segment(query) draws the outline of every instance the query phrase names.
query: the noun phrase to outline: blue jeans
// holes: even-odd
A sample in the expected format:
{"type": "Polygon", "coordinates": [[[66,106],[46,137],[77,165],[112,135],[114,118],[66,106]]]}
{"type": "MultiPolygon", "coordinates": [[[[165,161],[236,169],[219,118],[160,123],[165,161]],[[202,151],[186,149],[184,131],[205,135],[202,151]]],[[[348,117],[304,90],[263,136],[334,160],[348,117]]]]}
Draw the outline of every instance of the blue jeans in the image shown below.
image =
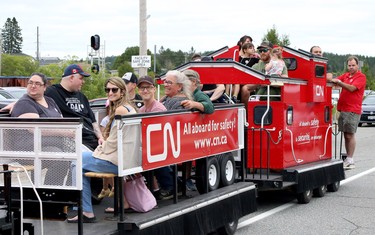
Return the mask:
{"type": "Polygon", "coordinates": [[[172,169],[168,166],[160,168],[159,168],[154,171],[155,176],[157,179],[160,186],[163,190],[169,191],[173,189],[173,180],[172,169]]]}
{"type": "Polygon", "coordinates": [[[82,155],[82,161],[83,175],[82,182],[83,182],[82,201],[83,212],[85,212],[92,213],[93,211],[91,197],[91,190],[90,181],[91,181],[90,177],[86,177],[84,174],[86,172],[106,172],[111,173],[118,174],[118,166],[108,161],[96,158],[92,156],[92,152],[83,152],[82,155]]]}

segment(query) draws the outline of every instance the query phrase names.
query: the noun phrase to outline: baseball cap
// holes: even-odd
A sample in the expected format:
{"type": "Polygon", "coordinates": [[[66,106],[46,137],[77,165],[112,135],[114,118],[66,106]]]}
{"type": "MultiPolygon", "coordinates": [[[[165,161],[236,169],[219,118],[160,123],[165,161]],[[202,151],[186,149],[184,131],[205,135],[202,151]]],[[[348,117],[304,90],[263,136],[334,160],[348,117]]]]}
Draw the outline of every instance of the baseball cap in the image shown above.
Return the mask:
{"type": "Polygon", "coordinates": [[[63,74],[62,77],[65,77],[70,75],[77,74],[77,73],[85,77],[88,77],[92,75],[89,74],[84,72],[82,68],[80,68],[82,67],[76,64],[72,64],[70,65],[65,69],[63,74]]]}
{"type": "Polygon", "coordinates": [[[136,75],[135,74],[131,72],[128,72],[124,74],[122,78],[126,84],[128,82],[136,83],[136,84],[138,83],[138,79],[136,75]]]}
{"type": "Polygon", "coordinates": [[[273,48],[273,44],[267,41],[265,41],[261,43],[260,46],[257,47],[257,49],[263,48],[267,48],[272,49],[273,48]]]}
{"type": "Polygon", "coordinates": [[[152,85],[156,85],[154,83],[154,79],[149,76],[146,75],[146,76],[141,77],[138,81],[137,86],[138,86],[143,82],[148,83],[152,85]]]}

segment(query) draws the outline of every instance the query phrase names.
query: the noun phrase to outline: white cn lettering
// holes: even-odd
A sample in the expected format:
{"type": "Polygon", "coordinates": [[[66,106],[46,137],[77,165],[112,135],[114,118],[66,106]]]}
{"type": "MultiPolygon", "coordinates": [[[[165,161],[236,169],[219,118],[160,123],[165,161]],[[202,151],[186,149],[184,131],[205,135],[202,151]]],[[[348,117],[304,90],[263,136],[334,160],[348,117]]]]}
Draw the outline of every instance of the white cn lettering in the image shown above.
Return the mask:
{"type": "Polygon", "coordinates": [[[322,86],[318,85],[316,87],[316,96],[323,96],[324,98],[324,90],[322,86]]]}
{"type": "Polygon", "coordinates": [[[158,131],[162,130],[161,125],[162,124],[152,124],[148,125],[146,132],[147,146],[146,145],[147,156],[148,162],[152,163],[155,162],[163,161],[167,158],[168,142],[168,134],[169,136],[169,142],[171,145],[172,153],[174,158],[178,158],[180,154],[181,149],[180,128],[180,122],[177,122],[176,129],[177,144],[176,142],[175,144],[172,127],[170,123],[166,123],[163,128],[163,140],[162,138],[163,143],[159,143],[160,139],[154,139],[154,145],[157,144],[163,144],[163,152],[159,154],[152,155],[151,152],[151,145],[152,147],[151,138],[151,132],[158,131]]]}

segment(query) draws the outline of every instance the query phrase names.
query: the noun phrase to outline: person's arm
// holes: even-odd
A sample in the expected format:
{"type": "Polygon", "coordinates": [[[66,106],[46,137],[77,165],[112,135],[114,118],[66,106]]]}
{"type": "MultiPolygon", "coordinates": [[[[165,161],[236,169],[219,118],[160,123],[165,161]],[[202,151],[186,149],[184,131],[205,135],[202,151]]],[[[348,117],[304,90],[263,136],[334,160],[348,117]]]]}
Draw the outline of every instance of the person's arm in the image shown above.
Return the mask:
{"type": "Polygon", "coordinates": [[[7,105],[1,109],[0,110],[1,111],[9,111],[9,113],[11,113],[16,102],[12,102],[14,103],[11,103],[7,105]]]}
{"type": "Polygon", "coordinates": [[[326,73],[326,77],[327,81],[332,81],[333,75],[332,73],[326,73]]]}
{"type": "Polygon", "coordinates": [[[92,123],[93,129],[95,134],[98,139],[98,142],[100,146],[103,143],[104,139],[101,131],[97,122],[93,122],[95,123],[92,123]]]}
{"type": "Polygon", "coordinates": [[[36,113],[25,113],[18,116],[20,118],[39,118],[40,116],[36,113]]]}
{"type": "Polygon", "coordinates": [[[332,82],[335,83],[336,86],[341,87],[344,89],[349,90],[347,91],[353,92],[357,90],[358,88],[356,86],[342,82],[340,79],[332,79],[332,82]]]}
{"type": "Polygon", "coordinates": [[[225,88],[224,84],[217,84],[216,90],[215,88],[213,92],[213,93],[210,98],[211,101],[215,101],[216,100],[222,96],[225,90],[225,88]]]}
{"type": "Polygon", "coordinates": [[[185,100],[181,102],[181,104],[184,108],[191,109],[196,109],[203,113],[210,114],[214,112],[214,106],[213,104],[207,95],[202,92],[201,91],[201,95],[199,95],[197,100],[196,101],[190,100],[185,100]]]}
{"type": "Polygon", "coordinates": [[[187,109],[195,109],[199,110],[199,111],[204,113],[205,111],[205,109],[202,103],[191,100],[183,100],[182,102],[181,100],[181,105],[187,109]]]}

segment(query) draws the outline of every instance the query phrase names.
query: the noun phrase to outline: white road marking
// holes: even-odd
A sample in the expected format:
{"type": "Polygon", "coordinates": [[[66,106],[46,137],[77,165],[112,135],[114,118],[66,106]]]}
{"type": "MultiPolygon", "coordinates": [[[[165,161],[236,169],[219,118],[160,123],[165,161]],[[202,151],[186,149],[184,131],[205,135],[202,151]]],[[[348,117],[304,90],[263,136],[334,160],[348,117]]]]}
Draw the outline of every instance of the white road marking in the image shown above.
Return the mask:
{"type": "MultiPolygon", "coordinates": [[[[291,202],[282,205],[270,210],[258,215],[243,221],[239,223],[237,228],[239,229],[266,218],[270,216],[286,209],[296,204],[295,202],[291,202]]],[[[345,185],[345,184],[355,180],[368,174],[375,172],[375,167],[370,169],[350,177],[340,182],[340,185],[345,185]]]]}

